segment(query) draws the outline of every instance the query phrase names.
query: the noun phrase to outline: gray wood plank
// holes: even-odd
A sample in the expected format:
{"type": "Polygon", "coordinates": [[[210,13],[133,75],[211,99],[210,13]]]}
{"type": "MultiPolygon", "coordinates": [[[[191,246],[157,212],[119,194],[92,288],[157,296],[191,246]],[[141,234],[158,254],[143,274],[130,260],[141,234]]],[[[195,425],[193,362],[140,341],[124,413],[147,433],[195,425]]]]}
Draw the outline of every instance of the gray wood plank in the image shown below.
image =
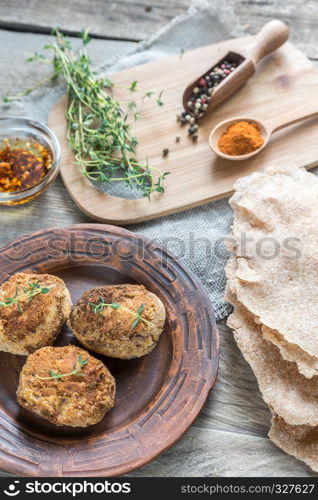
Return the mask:
{"type": "MultiPolygon", "coordinates": [[[[299,461],[281,451],[265,437],[261,437],[208,429],[201,430],[193,426],[181,440],[169,450],[148,465],[137,470],[129,475],[133,477],[216,477],[274,477],[279,475],[283,477],[311,477],[315,475],[299,461]]],[[[188,484],[185,479],[184,484],[188,484]]]]}
{"type": "MultiPolygon", "coordinates": [[[[40,62],[26,62],[27,56],[36,52],[43,53],[50,56],[50,52],[42,50],[45,45],[52,42],[53,37],[45,35],[26,33],[18,33],[4,30],[0,30],[0,43],[2,48],[5,47],[5,50],[1,50],[0,71],[0,96],[11,94],[15,94],[30,87],[43,78],[50,76],[52,72],[51,66],[40,62]]],[[[93,39],[87,47],[89,53],[92,60],[96,66],[108,59],[111,60],[124,54],[133,49],[137,44],[133,42],[98,40],[93,39]]],[[[74,48],[79,47],[81,42],[78,38],[70,38],[74,48]]]]}
{"type": "MultiPolygon", "coordinates": [[[[51,226],[65,226],[75,223],[87,222],[89,218],[80,212],[69,196],[61,180],[59,178],[43,195],[29,204],[10,207],[0,207],[1,224],[0,246],[19,236],[39,229],[51,226]]],[[[43,46],[52,41],[52,37],[38,34],[16,33],[0,30],[0,46],[7,48],[2,53],[0,64],[0,96],[16,94],[51,74],[51,69],[48,65],[39,63],[26,63],[25,59],[27,55],[36,51],[40,52],[43,46]]],[[[88,46],[88,50],[92,60],[97,65],[109,58],[119,57],[134,48],[136,44],[129,42],[117,42],[105,40],[92,40],[88,46]]],[[[71,41],[75,48],[80,45],[80,40],[75,38],[71,41]]]]}
{"type": "Polygon", "coordinates": [[[272,19],[277,18],[286,22],[290,28],[290,36],[292,41],[307,54],[308,57],[314,58],[318,58],[318,33],[317,29],[318,17],[318,4],[317,0],[313,0],[309,2],[301,0],[267,0],[263,1],[251,0],[237,1],[239,0],[227,0],[239,18],[246,31],[253,34],[258,30],[267,22],[272,19]]]}
{"type": "Polygon", "coordinates": [[[84,28],[89,27],[91,33],[108,38],[117,38],[140,40],[150,35],[164,24],[168,22],[175,16],[186,12],[192,0],[158,0],[154,3],[148,0],[119,0],[115,2],[111,0],[72,0],[55,0],[53,8],[51,2],[44,0],[1,0],[0,25],[18,26],[26,31],[39,30],[48,30],[56,26],[72,32],[79,32],[84,28]]]}
{"type": "Polygon", "coordinates": [[[89,218],[81,212],[79,210],[71,199],[59,177],[41,196],[29,203],[23,205],[8,207],[0,207],[1,227],[1,246],[20,236],[27,235],[41,228],[60,226],[64,227],[73,224],[87,222],[91,222],[89,218]]]}

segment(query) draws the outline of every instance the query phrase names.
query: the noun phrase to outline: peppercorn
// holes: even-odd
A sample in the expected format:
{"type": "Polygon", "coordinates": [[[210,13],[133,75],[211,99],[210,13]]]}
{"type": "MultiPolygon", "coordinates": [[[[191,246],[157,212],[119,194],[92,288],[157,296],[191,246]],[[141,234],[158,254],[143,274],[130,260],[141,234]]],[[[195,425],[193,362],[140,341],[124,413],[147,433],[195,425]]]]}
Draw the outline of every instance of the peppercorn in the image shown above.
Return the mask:
{"type": "Polygon", "coordinates": [[[196,83],[196,85],[193,89],[187,103],[188,111],[183,111],[181,115],[180,124],[183,125],[188,122],[191,126],[188,130],[188,133],[193,137],[192,127],[199,118],[203,117],[208,108],[209,103],[211,98],[213,98],[213,92],[216,87],[236,69],[238,65],[236,62],[232,62],[225,59],[216,65],[199,79],[196,83]]]}

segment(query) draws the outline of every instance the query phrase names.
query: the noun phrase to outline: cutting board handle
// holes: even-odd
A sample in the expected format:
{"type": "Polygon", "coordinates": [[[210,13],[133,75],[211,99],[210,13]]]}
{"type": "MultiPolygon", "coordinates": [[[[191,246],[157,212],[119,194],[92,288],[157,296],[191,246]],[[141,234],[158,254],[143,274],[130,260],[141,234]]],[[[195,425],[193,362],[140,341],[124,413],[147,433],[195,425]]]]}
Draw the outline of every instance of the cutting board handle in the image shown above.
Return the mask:
{"type": "Polygon", "coordinates": [[[289,34],[288,26],[284,22],[277,20],[272,20],[263,26],[261,30],[257,34],[255,37],[256,39],[254,44],[250,50],[250,57],[255,64],[261,59],[265,56],[271,53],[280,47],[284,43],[287,41],[289,34]]]}

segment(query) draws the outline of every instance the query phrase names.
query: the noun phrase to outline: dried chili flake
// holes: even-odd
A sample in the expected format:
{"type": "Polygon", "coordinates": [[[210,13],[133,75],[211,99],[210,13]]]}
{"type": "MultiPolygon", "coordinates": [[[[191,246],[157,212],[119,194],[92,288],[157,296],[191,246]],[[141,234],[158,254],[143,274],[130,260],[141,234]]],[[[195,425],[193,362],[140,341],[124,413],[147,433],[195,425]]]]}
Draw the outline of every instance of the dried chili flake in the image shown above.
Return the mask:
{"type": "Polygon", "coordinates": [[[52,165],[52,157],[50,151],[42,144],[31,139],[18,139],[5,139],[0,146],[0,192],[8,192],[21,191],[35,186],[40,183],[47,174],[52,165]]]}

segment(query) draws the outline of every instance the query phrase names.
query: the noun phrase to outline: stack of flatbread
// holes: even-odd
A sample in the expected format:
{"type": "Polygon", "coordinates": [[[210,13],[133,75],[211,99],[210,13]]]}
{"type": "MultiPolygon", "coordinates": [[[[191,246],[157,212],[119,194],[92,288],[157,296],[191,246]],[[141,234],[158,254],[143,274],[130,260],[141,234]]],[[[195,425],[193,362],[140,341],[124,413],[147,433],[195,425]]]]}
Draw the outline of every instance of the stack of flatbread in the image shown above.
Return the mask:
{"type": "Polygon", "coordinates": [[[228,240],[231,256],[226,268],[227,278],[226,299],[234,305],[234,311],[227,322],[233,328],[236,341],[246,360],[250,365],[257,379],[262,396],[272,412],[272,420],[269,438],[286,452],[305,462],[318,473],[318,177],[300,168],[273,168],[261,173],[255,173],[238,181],[235,186],[236,191],[230,201],[234,214],[232,232],[228,240]]]}

